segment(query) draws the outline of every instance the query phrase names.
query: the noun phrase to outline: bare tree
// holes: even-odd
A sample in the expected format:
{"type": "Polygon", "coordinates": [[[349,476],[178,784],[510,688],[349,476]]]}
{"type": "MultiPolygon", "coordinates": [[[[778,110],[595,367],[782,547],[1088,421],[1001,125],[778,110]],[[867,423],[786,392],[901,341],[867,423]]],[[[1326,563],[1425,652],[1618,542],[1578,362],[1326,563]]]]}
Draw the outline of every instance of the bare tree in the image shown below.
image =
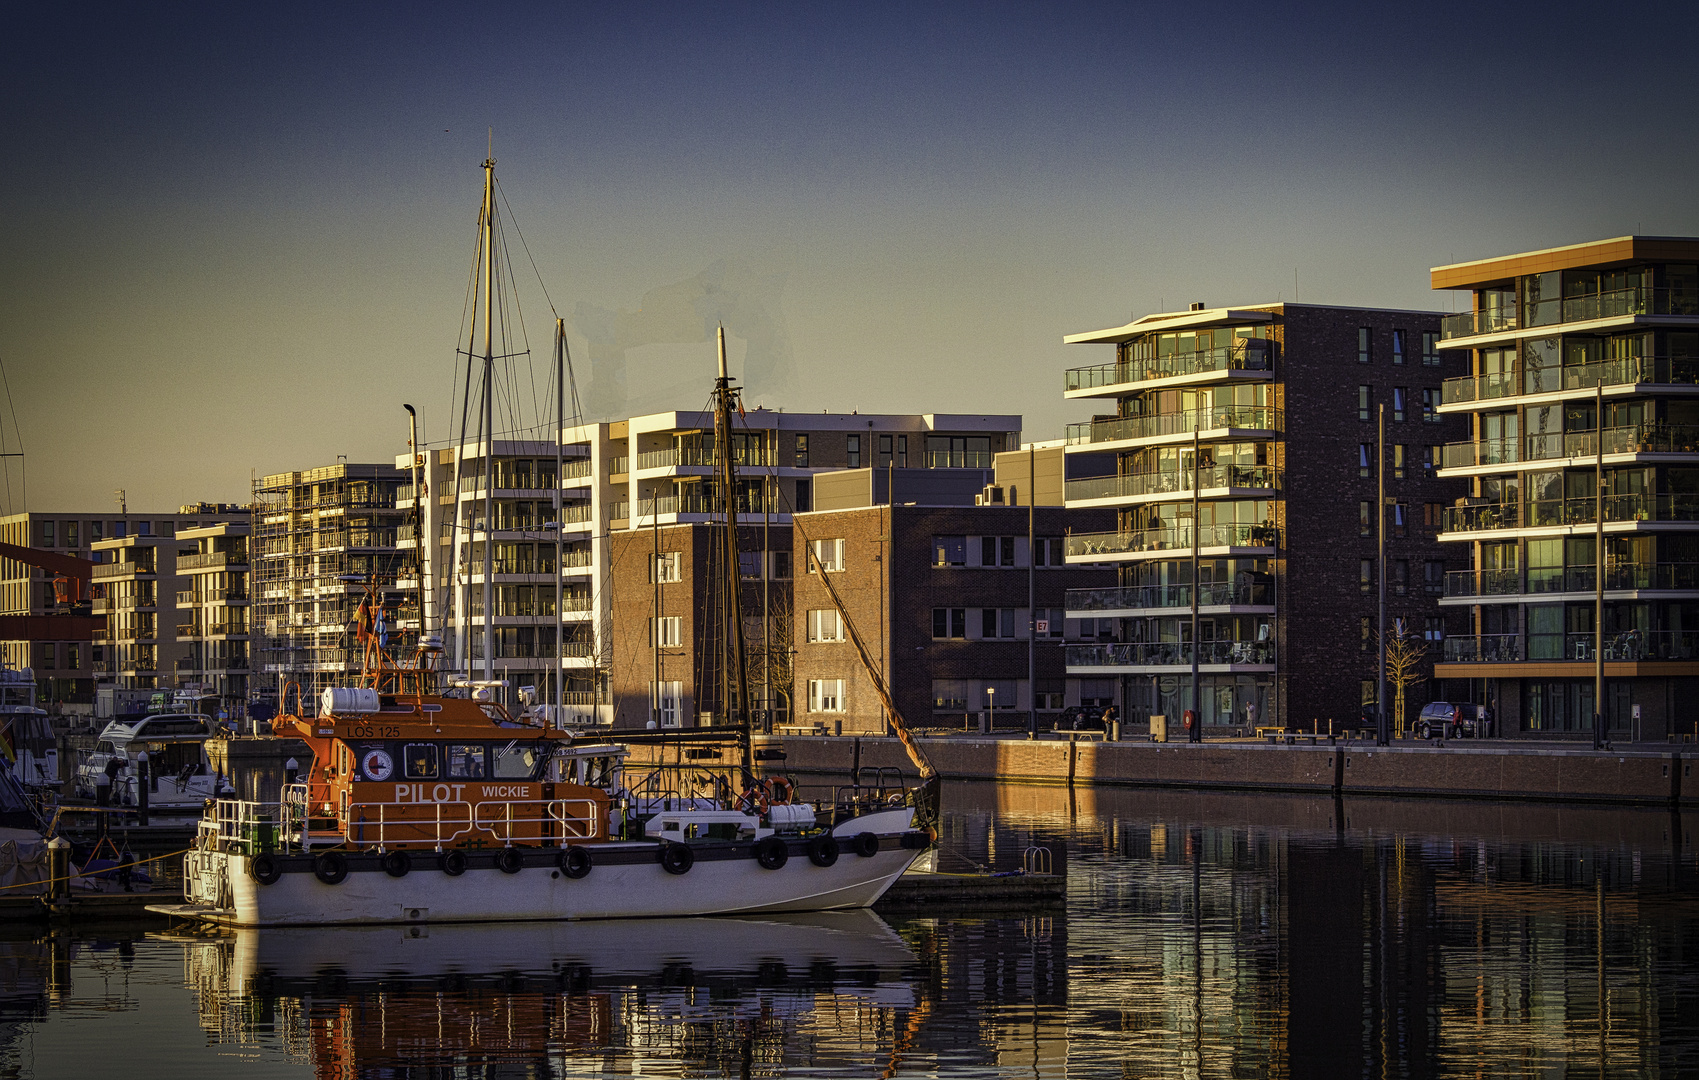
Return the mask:
{"type": "Polygon", "coordinates": [[[762,633],[762,620],[759,615],[747,618],[748,663],[749,681],[752,695],[759,695],[765,687],[771,692],[771,702],[766,705],[773,712],[782,711],[787,714],[791,713],[794,664],[793,616],[790,604],[774,602],[768,615],[766,637],[762,633]]]}
{"type": "Polygon", "coordinates": [[[1424,640],[1411,632],[1405,619],[1397,618],[1386,640],[1386,678],[1395,690],[1395,737],[1402,738],[1404,733],[1406,694],[1407,688],[1425,682],[1428,677],[1423,669],[1427,656],[1427,648],[1424,640]]]}

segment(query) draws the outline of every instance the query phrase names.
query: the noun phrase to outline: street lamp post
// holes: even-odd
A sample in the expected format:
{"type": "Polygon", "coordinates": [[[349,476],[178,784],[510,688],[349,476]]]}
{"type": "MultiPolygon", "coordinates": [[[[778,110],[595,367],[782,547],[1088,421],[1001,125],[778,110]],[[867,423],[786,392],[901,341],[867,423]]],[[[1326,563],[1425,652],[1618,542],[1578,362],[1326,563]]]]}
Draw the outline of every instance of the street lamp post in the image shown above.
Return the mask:
{"type": "Polygon", "coordinates": [[[988,733],[995,731],[995,687],[987,687],[987,691],[990,717],[988,724],[988,733]]]}

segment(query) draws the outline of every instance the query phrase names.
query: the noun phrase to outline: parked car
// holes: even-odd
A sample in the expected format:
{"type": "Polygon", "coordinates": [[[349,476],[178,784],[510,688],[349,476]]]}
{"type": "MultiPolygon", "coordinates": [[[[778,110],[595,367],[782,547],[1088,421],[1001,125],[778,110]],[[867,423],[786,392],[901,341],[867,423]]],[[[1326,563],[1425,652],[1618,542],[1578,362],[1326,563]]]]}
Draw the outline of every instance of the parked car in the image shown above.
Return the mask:
{"type": "Polygon", "coordinates": [[[1490,719],[1483,716],[1483,708],[1472,704],[1437,701],[1424,706],[1415,725],[1415,736],[1422,739],[1439,738],[1449,739],[1454,738],[1491,737],[1490,719]]]}

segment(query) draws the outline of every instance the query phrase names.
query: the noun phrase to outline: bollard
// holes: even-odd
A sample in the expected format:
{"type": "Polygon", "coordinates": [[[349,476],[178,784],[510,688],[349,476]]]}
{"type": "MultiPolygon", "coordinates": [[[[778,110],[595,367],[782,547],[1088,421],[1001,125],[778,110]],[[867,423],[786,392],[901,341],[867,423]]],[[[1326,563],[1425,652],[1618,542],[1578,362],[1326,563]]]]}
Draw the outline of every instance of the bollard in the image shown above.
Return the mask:
{"type": "Polygon", "coordinates": [[[50,902],[56,902],[66,899],[69,893],[69,876],[71,844],[62,838],[57,836],[47,842],[49,872],[49,881],[47,895],[50,902]]]}
{"type": "Polygon", "coordinates": [[[843,721],[840,719],[834,721],[834,736],[842,736],[843,721]]]}
{"type": "Polygon", "coordinates": [[[136,781],[137,795],[138,825],[144,827],[149,825],[150,796],[154,783],[149,756],[145,750],[138,754],[136,761],[137,769],[136,781]]]}
{"type": "Polygon", "coordinates": [[[1110,721],[1108,736],[1109,741],[1121,742],[1121,721],[1117,718],[1110,721]]]}

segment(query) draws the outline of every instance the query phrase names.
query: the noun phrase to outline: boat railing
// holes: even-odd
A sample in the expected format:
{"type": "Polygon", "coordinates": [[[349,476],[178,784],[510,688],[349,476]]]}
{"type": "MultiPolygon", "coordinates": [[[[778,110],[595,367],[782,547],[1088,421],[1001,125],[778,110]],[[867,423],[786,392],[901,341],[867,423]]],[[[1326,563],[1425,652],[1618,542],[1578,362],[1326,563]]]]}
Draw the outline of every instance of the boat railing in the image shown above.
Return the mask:
{"type": "Polygon", "coordinates": [[[596,840],[603,836],[602,815],[596,799],[519,799],[481,801],[403,802],[359,802],[348,805],[346,842],[352,847],[385,849],[396,845],[427,846],[439,850],[463,841],[493,842],[507,847],[519,842],[529,844],[596,840]]]}

